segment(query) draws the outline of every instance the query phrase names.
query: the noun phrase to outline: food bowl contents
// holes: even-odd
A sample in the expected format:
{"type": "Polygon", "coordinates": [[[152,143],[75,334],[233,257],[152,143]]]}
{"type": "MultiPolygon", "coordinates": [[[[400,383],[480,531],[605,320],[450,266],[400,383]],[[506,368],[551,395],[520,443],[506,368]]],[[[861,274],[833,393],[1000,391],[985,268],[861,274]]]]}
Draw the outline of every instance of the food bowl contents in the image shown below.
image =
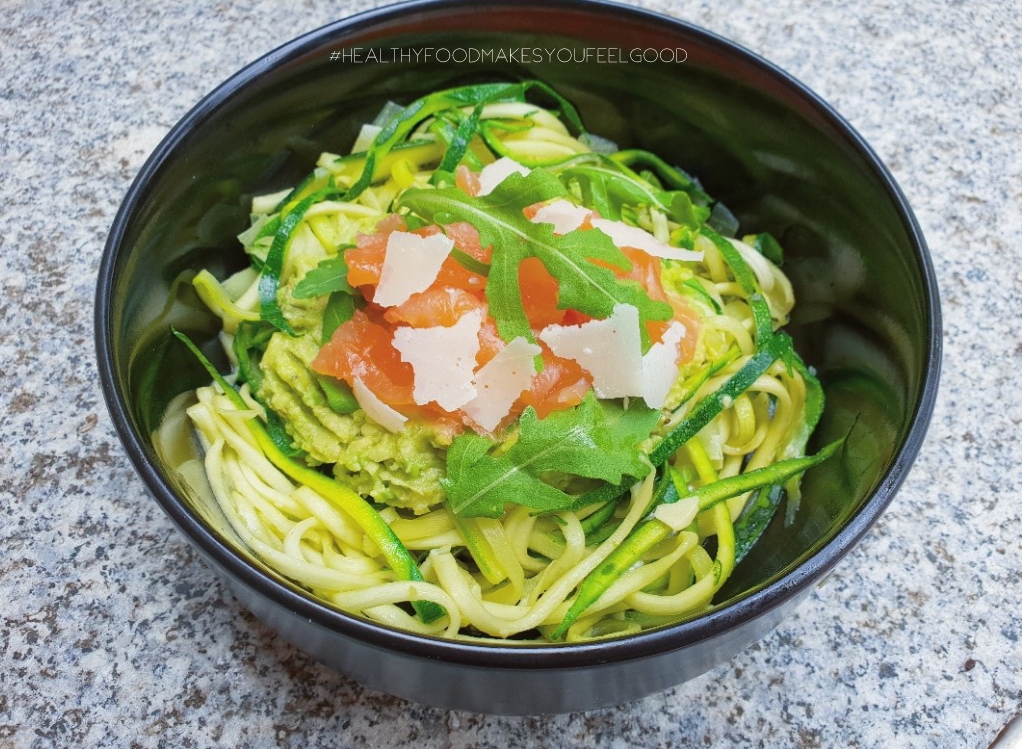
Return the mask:
{"type": "Polygon", "coordinates": [[[703,612],[787,496],[787,512],[797,512],[801,474],[836,451],[838,442],[807,456],[807,443],[823,407],[822,389],[782,329],[795,302],[778,243],[769,234],[739,235],[736,219],[690,176],[653,153],[618,147],[586,131],[571,103],[539,81],[462,86],[385,108],[345,155],[324,153],[309,176],[294,188],[253,199],[251,226],[238,237],[249,264],[226,279],[201,270],[191,283],[223,325],[220,337],[231,371],[221,374],[184,334],[178,334],[208,368],[213,382],[195,392],[186,411],[201,445],[204,476],[227,522],[243,544],[268,566],[345,611],[415,633],[481,640],[574,641],[639,632],[703,612]]]}

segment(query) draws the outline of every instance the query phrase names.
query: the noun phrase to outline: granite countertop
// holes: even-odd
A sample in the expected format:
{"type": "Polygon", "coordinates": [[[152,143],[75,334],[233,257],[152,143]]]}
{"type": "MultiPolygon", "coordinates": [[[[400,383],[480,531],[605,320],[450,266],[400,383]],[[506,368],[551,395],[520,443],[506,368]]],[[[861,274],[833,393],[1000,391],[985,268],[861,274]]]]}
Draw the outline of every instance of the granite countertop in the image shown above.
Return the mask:
{"type": "Polygon", "coordinates": [[[0,747],[101,746],[135,747],[280,746],[495,747],[954,747],[984,749],[1022,704],[1022,553],[1022,448],[1016,440],[1022,416],[1016,373],[1022,368],[1022,270],[1022,18],[1010,2],[841,3],[794,0],[641,4],[707,27],[771,59],[823,96],[859,130],[892,170],[916,212],[933,253],[945,315],[943,384],[927,441],[899,496],[865,540],[778,630],[728,663],[680,687],[616,709],[541,718],[501,718],[431,709],[367,690],[286,645],[238,605],[144,492],[114,433],[100,393],[91,340],[94,282],[105,235],[131,179],[160,138],[205,93],[242,66],[297,34],[374,5],[309,0],[286,11],[270,0],[233,4],[183,0],[129,4],[40,0],[5,4],[0,41],[0,214],[0,308],[5,324],[0,336],[0,551],[0,747]]]}

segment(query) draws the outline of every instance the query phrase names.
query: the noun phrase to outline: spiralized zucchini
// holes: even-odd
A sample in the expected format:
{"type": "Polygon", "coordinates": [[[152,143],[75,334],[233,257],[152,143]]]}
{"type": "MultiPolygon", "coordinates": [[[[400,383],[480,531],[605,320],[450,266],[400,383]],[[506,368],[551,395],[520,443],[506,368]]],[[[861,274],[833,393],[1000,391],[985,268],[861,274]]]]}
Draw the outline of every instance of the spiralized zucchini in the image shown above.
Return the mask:
{"type": "MultiPolygon", "coordinates": [[[[323,154],[309,178],[295,189],[255,200],[252,227],[239,237],[254,266],[221,283],[205,270],[194,279],[200,297],[224,322],[221,340],[235,368],[196,392],[186,412],[200,442],[204,474],[227,527],[222,529],[262,562],[330,604],[385,625],[431,636],[522,642],[561,640],[570,642],[636,633],[706,611],[739,560],[735,547],[746,548],[763,527],[747,522],[748,508],[782,485],[794,503],[801,473],[833,451],[805,457],[806,444],[822,408],[820,387],[781,331],[795,302],[791,285],[777,263],[777,243],[765,235],[726,237],[731,227],[694,180],[649,153],[608,149],[608,143],[583,132],[569,104],[545,87],[531,83],[502,86],[495,84],[436,93],[407,108],[393,107],[363,131],[351,155],[323,154]],[[666,245],[694,252],[699,259],[659,260],[660,283],[698,319],[698,334],[653,427],[641,442],[643,474],[614,483],[543,474],[575,501],[552,511],[510,501],[497,516],[455,512],[435,483],[427,498],[410,477],[405,487],[386,456],[366,459],[361,472],[353,467],[366,440],[393,440],[350,393],[318,388],[308,359],[364,300],[337,280],[316,292],[300,284],[315,268],[324,268],[395,212],[405,216],[408,192],[450,188],[500,158],[556,176],[574,203],[643,230],[666,245]],[[303,446],[314,439],[337,439],[339,465],[317,465],[303,446]],[[286,355],[299,376],[287,378],[264,363],[286,355]],[[525,92],[551,98],[559,111],[530,102],[525,92]]],[[[417,425],[416,448],[443,461],[457,433],[412,409],[408,426],[417,425]]],[[[516,422],[486,435],[504,455],[519,437],[516,422]]],[[[169,446],[181,422],[168,419],[161,440],[169,446]]]]}

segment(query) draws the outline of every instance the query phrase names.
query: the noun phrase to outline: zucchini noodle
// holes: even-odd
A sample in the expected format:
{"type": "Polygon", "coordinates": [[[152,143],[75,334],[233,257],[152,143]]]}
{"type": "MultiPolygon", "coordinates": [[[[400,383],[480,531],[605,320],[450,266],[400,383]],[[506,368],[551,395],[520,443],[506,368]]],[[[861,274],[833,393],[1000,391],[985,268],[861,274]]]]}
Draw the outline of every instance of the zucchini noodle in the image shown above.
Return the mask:
{"type": "MultiPolygon", "coordinates": [[[[223,522],[220,529],[272,570],[346,612],[423,635],[502,642],[575,641],[631,634],[705,612],[737,563],[735,543],[753,496],[782,485],[797,499],[799,475],[810,465],[804,451],[822,404],[819,385],[780,332],[795,302],[791,285],[776,261],[775,242],[765,235],[730,236],[710,218],[713,203],[689,176],[640,151],[618,151],[582,130],[569,104],[536,83],[559,104],[556,109],[533,104],[520,88],[488,85],[435,93],[409,108],[390,106],[362,130],[352,154],[323,153],[310,177],[294,189],[254,199],[252,226],[239,237],[253,265],[222,282],[205,270],[194,276],[195,291],[223,323],[220,338],[233,371],[196,390],[186,412],[198,441],[204,477],[223,522]],[[498,513],[464,512],[444,495],[451,479],[449,459],[462,432],[474,430],[492,441],[494,461],[516,459],[516,444],[528,436],[516,416],[491,431],[381,399],[372,407],[341,379],[330,379],[312,367],[318,352],[372,300],[346,282],[355,254],[388,221],[402,220],[408,231],[431,224],[403,205],[409,194],[461,188],[471,193],[487,167],[502,159],[520,170],[553,174],[572,203],[640,231],[680,253],[656,260],[656,281],[675,310],[687,310],[682,362],[650,430],[636,439],[639,463],[620,483],[546,469],[538,478],[574,501],[549,510],[509,500],[498,513]],[[411,563],[411,574],[393,565],[386,540],[368,529],[365,513],[377,513],[411,563]],[[314,470],[360,504],[345,504],[319,484],[308,485],[295,465],[314,470]],[[380,413],[397,415],[401,430],[382,426],[380,413]],[[325,273],[341,258],[347,266],[337,277],[325,273]],[[657,445],[673,445],[659,461],[657,445]]],[[[487,284],[496,284],[495,263],[457,248],[451,256],[487,284]]],[[[178,417],[166,419],[159,441],[168,453],[182,425],[178,417]]],[[[619,400],[626,415],[641,407],[627,396],[619,400]]]]}

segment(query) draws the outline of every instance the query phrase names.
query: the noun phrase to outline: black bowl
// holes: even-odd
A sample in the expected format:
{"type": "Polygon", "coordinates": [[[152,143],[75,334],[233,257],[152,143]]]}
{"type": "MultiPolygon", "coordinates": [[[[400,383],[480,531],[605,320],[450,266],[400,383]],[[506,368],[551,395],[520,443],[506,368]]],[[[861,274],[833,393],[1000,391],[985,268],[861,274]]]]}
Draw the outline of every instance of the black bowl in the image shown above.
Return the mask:
{"type": "Polygon", "coordinates": [[[245,605],[282,636],[316,658],[375,688],[432,705],[494,713],[539,713],[595,708],[638,698],[695,677],[767,633],[863,536],[894,496],[922,442],[935,399],[940,359],[940,314],[933,272],[919,228],[892,177],[860,137],[825,103],[781,70],[727,41],[681,22],[615,4],[559,0],[449,1],[405,3],[356,16],[295,39],[247,67],[200,102],[165,138],[136,177],[113,224],[97,282],[96,336],[102,383],[115,426],[135,467],[161,507],[245,605]],[[695,174],[736,213],[746,231],[768,231],[781,240],[799,301],[789,331],[824,383],[828,404],[816,438],[819,445],[852,430],[843,454],[808,473],[801,509],[789,526],[779,517],[736,571],[709,613],[645,634],[585,644],[526,646],[472,644],[413,636],[339,612],[261,565],[217,526],[216,517],[171,465],[178,459],[157,453],[152,437],[173,397],[208,380],[188,353],[170,337],[171,324],[210,345],[219,327],[183,281],[200,266],[226,272],[244,262],[233,236],[246,226],[249,196],[291,185],[309,169],[320,151],[344,149],[387,99],[403,102],[435,89],[473,80],[541,77],[576,103],[589,129],[624,146],[646,147],[695,174]]]}

